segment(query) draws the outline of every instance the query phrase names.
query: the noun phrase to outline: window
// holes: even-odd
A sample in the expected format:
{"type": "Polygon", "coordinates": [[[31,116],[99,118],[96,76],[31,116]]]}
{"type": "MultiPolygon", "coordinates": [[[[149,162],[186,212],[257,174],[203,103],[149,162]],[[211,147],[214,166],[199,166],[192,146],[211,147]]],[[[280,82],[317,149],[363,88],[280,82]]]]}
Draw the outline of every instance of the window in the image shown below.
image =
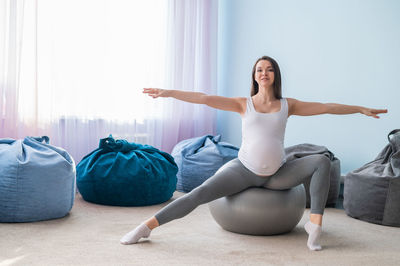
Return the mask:
{"type": "MultiPolygon", "coordinates": [[[[37,89],[32,91],[32,85],[21,86],[19,100],[19,113],[26,120],[38,118],[39,122],[44,123],[62,118],[107,119],[115,121],[142,121],[150,116],[156,116],[161,108],[157,108],[156,102],[142,94],[142,88],[148,86],[163,86],[165,61],[165,19],[166,1],[160,0],[133,1],[126,0],[37,0],[37,39],[33,40],[35,35],[23,35],[36,42],[37,52],[35,56],[23,56],[24,59],[30,58],[30,63],[25,62],[24,66],[36,64],[37,89]],[[33,104],[37,104],[37,114],[31,112],[33,104]],[[32,101],[36,96],[38,101],[32,101]]],[[[26,71],[25,76],[30,77],[26,71]]]]}

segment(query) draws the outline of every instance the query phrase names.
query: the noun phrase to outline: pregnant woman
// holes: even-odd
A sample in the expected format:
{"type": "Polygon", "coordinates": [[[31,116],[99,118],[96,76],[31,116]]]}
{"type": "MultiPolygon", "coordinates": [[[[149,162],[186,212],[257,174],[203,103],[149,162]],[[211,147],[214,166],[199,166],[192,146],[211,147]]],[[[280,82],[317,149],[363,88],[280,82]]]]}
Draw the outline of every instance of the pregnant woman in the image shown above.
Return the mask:
{"type": "Polygon", "coordinates": [[[259,186],[277,190],[289,189],[307,181],[311,177],[310,184],[311,205],[310,219],[304,226],[308,236],[307,246],[311,250],[321,250],[319,243],[322,227],[322,219],[329,189],[329,182],[330,160],[324,155],[312,155],[285,162],[284,145],[284,135],[288,117],[293,115],[308,116],[323,114],[348,114],[359,113],[376,118],[381,113],[386,113],[387,109],[373,109],[364,107],[331,103],[305,102],[290,98],[282,98],[280,69],[276,61],[270,57],[264,56],[257,60],[253,67],[252,78],[251,97],[241,97],[233,98],[209,95],[203,93],[151,88],[146,88],[143,92],[154,98],[163,97],[171,97],[183,101],[198,104],[204,104],[217,109],[239,113],[242,118],[242,142],[237,159],[228,162],[200,186],[167,205],[150,218],[125,235],[120,242],[124,244],[136,244],[140,239],[149,237],[152,230],[157,227],[175,219],[181,218],[193,211],[196,207],[224,196],[234,194],[250,187],[259,186]]]}

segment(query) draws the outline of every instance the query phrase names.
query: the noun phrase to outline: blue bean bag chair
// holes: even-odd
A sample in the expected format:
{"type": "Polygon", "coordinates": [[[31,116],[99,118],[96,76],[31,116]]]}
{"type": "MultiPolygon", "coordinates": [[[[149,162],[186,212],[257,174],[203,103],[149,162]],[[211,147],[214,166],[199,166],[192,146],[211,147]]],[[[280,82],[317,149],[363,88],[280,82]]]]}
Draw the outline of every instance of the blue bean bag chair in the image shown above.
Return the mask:
{"type": "Polygon", "coordinates": [[[237,157],[239,148],[225,142],[220,142],[221,138],[221,135],[214,136],[210,135],[206,135],[204,136],[185,140],[178,143],[173,149],[172,154],[179,169],[177,176],[178,180],[177,186],[177,190],[183,192],[189,192],[200,185],[211,176],[223,165],[227,162],[237,157]]]}
{"type": "Polygon", "coordinates": [[[116,140],[111,136],[100,140],[99,148],[84,157],[77,166],[77,183],[78,189],[84,199],[89,202],[106,205],[121,206],[144,206],[158,204],[166,201],[170,199],[175,191],[177,179],[176,174],[178,170],[173,158],[170,154],[161,151],[151,146],[127,142],[126,140],[116,140]]]}
{"type": "Polygon", "coordinates": [[[49,145],[49,138],[45,136],[40,138],[27,137],[23,140],[5,139],[0,139],[0,222],[31,222],[59,218],[63,217],[68,214],[73,205],[75,196],[75,165],[71,156],[63,149],[49,145]]]}

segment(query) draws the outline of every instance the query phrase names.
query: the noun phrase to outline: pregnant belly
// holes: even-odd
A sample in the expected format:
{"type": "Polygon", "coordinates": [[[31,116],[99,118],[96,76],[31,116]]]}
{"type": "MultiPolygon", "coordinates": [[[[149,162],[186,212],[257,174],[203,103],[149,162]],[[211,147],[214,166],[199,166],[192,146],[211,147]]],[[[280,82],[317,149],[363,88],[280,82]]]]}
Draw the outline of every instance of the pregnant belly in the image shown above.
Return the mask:
{"type": "Polygon", "coordinates": [[[278,144],[273,145],[252,145],[242,146],[240,151],[240,155],[241,159],[245,161],[250,168],[252,168],[257,172],[266,174],[267,173],[269,174],[274,173],[278,170],[282,163],[284,159],[284,151],[282,145],[278,144]]]}

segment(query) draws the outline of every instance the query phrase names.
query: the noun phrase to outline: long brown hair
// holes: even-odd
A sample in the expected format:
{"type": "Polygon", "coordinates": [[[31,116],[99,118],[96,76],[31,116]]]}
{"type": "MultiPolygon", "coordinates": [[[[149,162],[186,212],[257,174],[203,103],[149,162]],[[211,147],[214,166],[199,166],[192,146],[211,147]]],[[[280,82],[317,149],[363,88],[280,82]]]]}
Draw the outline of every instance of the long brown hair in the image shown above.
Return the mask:
{"type": "Polygon", "coordinates": [[[270,62],[273,68],[274,72],[274,80],[273,87],[274,95],[276,99],[282,99],[281,80],[281,75],[279,66],[277,62],[272,58],[268,56],[263,56],[257,60],[254,65],[252,71],[252,84],[250,93],[252,97],[253,96],[257,94],[259,90],[259,86],[255,79],[255,75],[256,67],[257,63],[262,60],[266,60],[270,62]]]}

